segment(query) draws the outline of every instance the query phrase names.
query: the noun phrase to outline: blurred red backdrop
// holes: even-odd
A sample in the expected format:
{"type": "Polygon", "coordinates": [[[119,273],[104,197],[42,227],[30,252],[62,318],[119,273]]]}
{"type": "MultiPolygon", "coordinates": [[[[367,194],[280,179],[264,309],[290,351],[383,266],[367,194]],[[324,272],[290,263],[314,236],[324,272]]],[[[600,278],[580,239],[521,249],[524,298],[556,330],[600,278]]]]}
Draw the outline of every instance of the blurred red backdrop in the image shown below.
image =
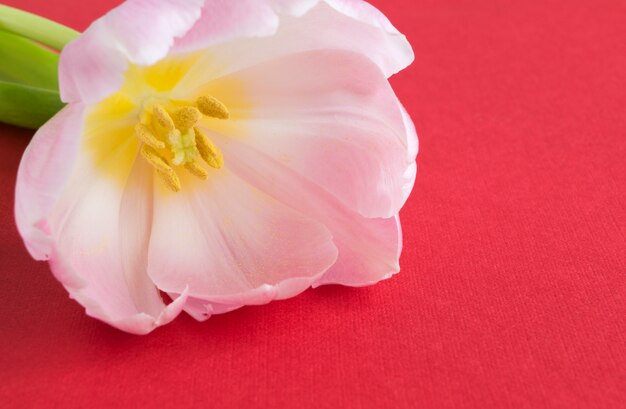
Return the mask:
{"type": "MultiPolygon", "coordinates": [[[[626,60],[626,2],[612,1],[379,0],[374,2],[411,41],[417,57],[413,66],[391,80],[415,121],[420,137],[419,175],[415,190],[402,214],[406,236],[400,276],[366,289],[328,287],[309,291],[294,299],[241,310],[198,323],[185,316],[145,337],[127,335],[85,316],[51,275],[46,264],[30,260],[15,229],[12,212],[17,163],[33,132],[0,125],[0,406],[8,408],[53,407],[149,407],[454,408],[626,408],[626,60]]],[[[13,0],[4,2],[82,29],[119,1],[13,0]]]]}

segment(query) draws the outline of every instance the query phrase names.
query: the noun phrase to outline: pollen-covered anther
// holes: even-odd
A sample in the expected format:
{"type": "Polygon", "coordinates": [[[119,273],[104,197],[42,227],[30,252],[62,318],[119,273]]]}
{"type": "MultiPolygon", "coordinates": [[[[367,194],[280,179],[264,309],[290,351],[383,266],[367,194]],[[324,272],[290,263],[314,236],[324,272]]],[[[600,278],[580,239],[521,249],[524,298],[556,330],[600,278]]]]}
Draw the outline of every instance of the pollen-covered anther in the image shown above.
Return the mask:
{"type": "Polygon", "coordinates": [[[139,140],[143,142],[153,148],[158,149],[162,149],[166,147],[165,143],[159,140],[151,131],[148,127],[143,124],[139,123],[135,127],[135,134],[139,140]]]}
{"type": "Polygon", "coordinates": [[[200,111],[197,108],[189,106],[178,108],[172,113],[172,118],[176,127],[181,130],[187,130],[193,128],[198,122],[201,119],[202,115],[200,111]]]}
{"type": "Polygon", "coordinates": [[[141,149],[141,153],[144,158],[154,167],[158,170],[165,172],[173,172],[173,170],[165,158],[164,158],[152,147],[147,145],[143,145],[141,149]]]}
{"type": "Polygon", "coordinates": [[[185,168],[191,173],[195,176],[203,180],[207,180],[208,178],[208,173],[205,169],[200,166],[195,162],[189,162],[185,164],[185,168]]]}
{"type": "Polygon", "coordinates": [[[160,170],[157,170],[157,173],[163,182],[164,182],[165,186],[174,192],[179,192],[181,189],[181,184],[179,179],[175,172],[164,172],[160,170]]]}
{"type": "Polygon", "coordinates": [[[157,123],[169,131],[173,131],[175,128],[175,124],[173,120],[165,108],[161,105],[156,104],[153,108],[153,113],[157,123]]]}
{"type": "Polygon", "coordinates": [[[141,149],[141,153],[148,163],[154,167],[157,171],[157,173],[165,183],[168,188],[175,192],[180,191],[181,187],[180,180],[165,158],[162,157],[153,147],[144,144],[141,149]]]}
{"type": "Polygon", "coordinates": [[[218,169],[222,168],[224,163],[222,153],[209,139],[200,129],[194,128],[196,139],[196,146],[202,158],[207,164],[213,168],[218,169]]]}
{"type": "Polygon", "coordinates": [[[206,116],[209,117],[221,119],[227,119],[231,116],[227,108],[222,102],[215,98],[210,96],[203,96],[196,99],[196,104],[201,113],[206,116]]]}

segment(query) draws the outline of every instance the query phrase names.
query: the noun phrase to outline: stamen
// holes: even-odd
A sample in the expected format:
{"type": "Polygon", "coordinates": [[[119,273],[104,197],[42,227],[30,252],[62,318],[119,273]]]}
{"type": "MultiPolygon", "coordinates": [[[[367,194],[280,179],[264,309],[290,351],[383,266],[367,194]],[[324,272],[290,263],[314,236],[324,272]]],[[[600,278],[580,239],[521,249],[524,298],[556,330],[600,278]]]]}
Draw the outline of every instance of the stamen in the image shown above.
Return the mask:
{"type": "Polygon", "coordinates": [[[166,110],[163,106],[156,104],[153,109],[154,116],[158,123],[169,131],[173,131],[175,128],[174,122],[166,110]]]}
{"type": "Polygon", "coordinates": [[[222,167],[224,163],[223,158],[221,151],[217,148],[201,130],[196,127],[194,129],[196,137],[196,146],[202,158],[207,164],[213,168],[218,169],[222,167]]]}
{"type": "Polygon", "coordinates": [[[181,130],[187,130],[193,128],[202,117],[201,112],[197,108],[189,106],[185,106],[177,109],[173,113],[172,118],[176,127],[181,130]]]}
{"type": "Polygon", "coordinates": [[[207,180],[208,178],[208,174],[206,170],[200,166],[195,162],[190,162],[185,165],[185,167],[189,172],[203,180],[207,180]]]}
{"type": "Polygon", "coordinates": [[[207,180],[209,176],[208,170],[200,165],[199,156],[212,168],[219,169],[225,165],[222,153],[201,130],[197,127],[203,115],[214,118],[226,119],[230,117],[229,111],[222,102],[212,96],[204,96],[197,99],[195,106],[185,101],[170,101],[159,103],[154,99],[146,101],[145,106],[134,129],[135,135],[141,143],[140,152],[142,156],[155,170],[158,176],[167,188],[178,193],[181,189],[181,182],[176,172],[183,166],[189,173],[203,180],[207,180]]]}
{"type": "Polygon", "coordinates": [[[157,171],[157,173],[168,188],[173,191],[176,192],[180,191],[181,187],[180,181],[174,170],[169,165],[166,159],[161,156],[156,150],[148,145],[143,145],[141,149],[141,154],[157,171]]]}
{"type": "Polygon", "coordinates": [[[167,173],[174,172],[165,158],[164,158],[153,148],[148,145],[143,145],[141,149],[141,153],[144,158],[154,167],[158,170],[167,173]]]}
{"type": "Polygon", "coordinates": [[[206,116],[214,118],[223,119],[227,119],[231,116],[227,108],[222,102],[215,98],[210,96],[203,96],[196,99],[196,104],[201,113],[206,116]]]}
{"type": "Polygon", "coordinates": [[[151,132],[149,128],[139,122],[135,127],[135,134],[139,140],[152,147],[156,149],[162,149],[166,147],[165,143],[157,139],[155,135],[151,132]]]}
{"type": "Polygon", "coordinates": [[[180,181],[177,175],[173,172],[164,172],[160,170],[157,170],[157,173],[161,179],[169,189],[175,192],[179,192],[181,190],[181,186],[180,181]]]}

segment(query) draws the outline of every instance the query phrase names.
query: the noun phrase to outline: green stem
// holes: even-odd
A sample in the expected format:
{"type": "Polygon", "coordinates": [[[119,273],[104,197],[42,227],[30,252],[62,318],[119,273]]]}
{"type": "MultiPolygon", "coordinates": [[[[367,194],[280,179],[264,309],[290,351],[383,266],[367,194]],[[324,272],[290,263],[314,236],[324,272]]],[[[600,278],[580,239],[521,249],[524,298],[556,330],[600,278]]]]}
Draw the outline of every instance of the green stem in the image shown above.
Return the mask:
{"type": "Polygon", "coordinates": [[[78,36],[79,32],[63,25],[33,14],[4,5],[0,5],[0,29],[14,33],[51,47],[60,50],[69,42],[78,36]]]}

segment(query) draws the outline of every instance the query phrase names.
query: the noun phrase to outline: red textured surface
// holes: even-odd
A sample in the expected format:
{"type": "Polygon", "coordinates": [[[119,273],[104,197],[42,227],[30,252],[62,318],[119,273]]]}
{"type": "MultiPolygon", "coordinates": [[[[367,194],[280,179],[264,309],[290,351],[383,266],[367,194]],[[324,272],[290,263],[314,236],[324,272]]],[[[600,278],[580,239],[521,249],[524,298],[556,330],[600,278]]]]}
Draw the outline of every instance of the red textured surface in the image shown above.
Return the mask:
{"type": "MultiPolygon", "coordinates": [[[[356,408],[626,408],[626,56],[626,3],[620,1],[379,0],[375,2],[411,40],[417,56],[415,64],[392,81],[415,121],[421,138],[418,182],[402,215],[405,229],[403,272],[391,280],[366,289],[331,287],[309,291],[295,299],[240,310],[200,324],[185,316],[145,337],[127,335],[85,316],[50,274],[47,265],[30,260],[18,236],[12,218],[14,179],[20,156],[32,132],[1,126],[0,134],[0,407],[70,407],[356,408]]],[[[82,29],[116,1],[7,1],[82,29]]]]}

